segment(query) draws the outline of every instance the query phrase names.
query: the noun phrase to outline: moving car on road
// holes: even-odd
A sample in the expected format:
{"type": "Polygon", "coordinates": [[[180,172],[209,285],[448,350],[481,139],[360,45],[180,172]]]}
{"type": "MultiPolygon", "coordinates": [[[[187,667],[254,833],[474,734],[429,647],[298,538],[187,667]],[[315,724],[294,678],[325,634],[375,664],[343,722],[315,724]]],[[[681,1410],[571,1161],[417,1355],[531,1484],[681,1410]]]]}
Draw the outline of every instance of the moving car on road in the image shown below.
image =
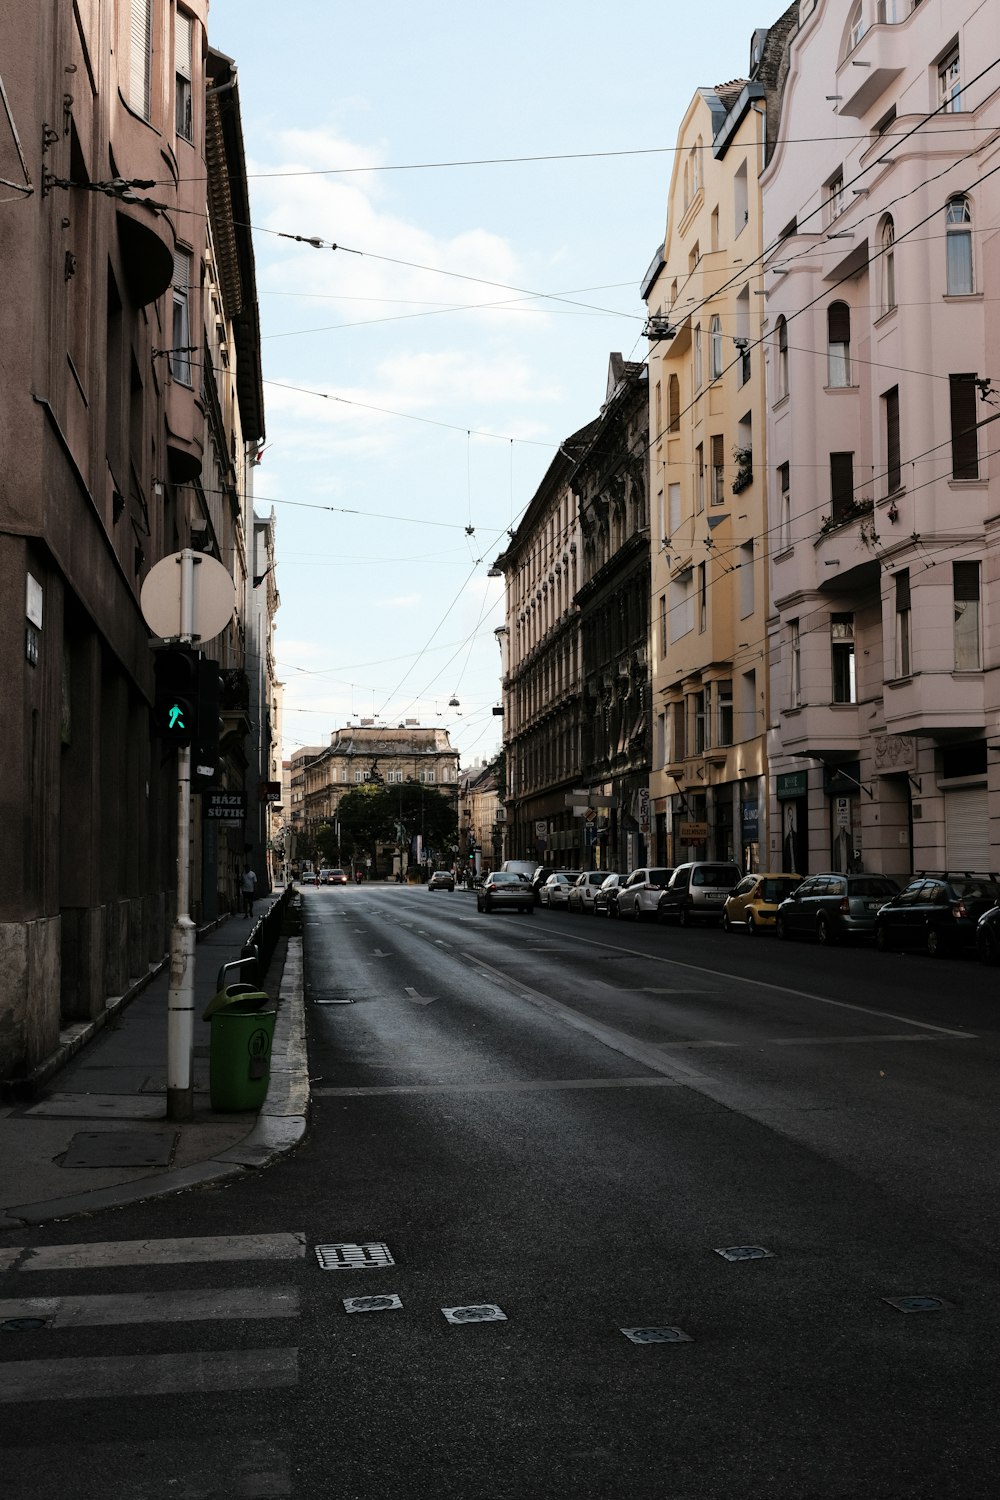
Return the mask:
{"type": "Polygon", "coordinates": [[[830,872],[806,878],[779,906],[776,919],[776,930],[779,938],[786,939],[795,936],[813,936],[822,944],[830,944],[846,938],[869,937],[874,933],[877,911],[899,891],[896,881],[884,876],[830,872]]]}
{"type": "Polygon", "coordinates": [[[477,909],[481,912],[490,912],[502,910],[514,910],[534,914],[534,899],[530,884],[521,876],[513,872],[497,871],[486,876],[477,892],[477,909]]]}
{"type": "Polygon", "coordinates": [[[934,957],[977,946],[977,924],[980,918],[1000,901],[1000,885],[996,877],[946,873],[915,876],[905,888],[886,901],[878,910],[875,920],[875,942],[880,951],[906,948],[919,949],[934,957]]]}
{"type": "Polygon", "coordinates": [[[326,876],[320,883],[332,885],[348,885],[348,878],[344,870],[339,868],[329,868],[320,872],[321,876],[326,876]]]}
{"type": "Polygon", "coordinates": [[[722,917],[722,927],[727,933],[742,927],[750,937],[764,931],[773,932],[778,905],[801,883],[802,877],[795,874],[756,873],[745,876],[738,884],[724,903],[722,917]]]}
{"type": "Polygon", "coordinates": [[[743,873],[735,863],[720,861],[697,861],[677,866],[659,900],[657,907],[657,915],[660,922],[677,921],[683,928],[695,922],[719,923],[727,899],[740,881],[743,873]]]}
{"type": "Polygon", "coordinates": [[[454,891],[455,884],[452,872],[445,870],[439,870],[431,873],[427,885],[427,890],[436,890],[440,889],[454,891]]]}
{"type": "Polygon", "coordinates": [[[583,873],[569,891],[567,903],[568,911],[584,914],[593,914],[596,896],[608,874],[606,870],[597,870],[583,873]]]}
{"type": "Polygon", "coordinates": [[[670,867],[642,867],[632,872],[623,886],[619,887],[617,915],[623,919],[629,918],[638,922],[644,917],[651,917],[655,915],[659,898],[674,872],[670,867]]]}

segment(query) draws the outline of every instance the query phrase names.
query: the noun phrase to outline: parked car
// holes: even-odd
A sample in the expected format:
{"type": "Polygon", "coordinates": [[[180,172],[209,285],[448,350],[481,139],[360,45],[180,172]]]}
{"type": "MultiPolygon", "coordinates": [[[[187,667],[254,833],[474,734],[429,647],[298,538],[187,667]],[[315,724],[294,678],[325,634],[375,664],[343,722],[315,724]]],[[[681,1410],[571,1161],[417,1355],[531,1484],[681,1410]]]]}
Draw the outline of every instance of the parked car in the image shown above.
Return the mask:
{"type": "Polygon", "coordinates": [[[554,871],[539,889],[539,905],[553,909],[559,907],[567,907],[569,891],[582,872],[576,871],[554,871]]]}
{"type": "Polygon", "coordinates": [[[786,939],[795,936],[813,936],[821,943],[832,943],[846,938],[869,937],[874,933],[878,909],[899,891],[898,883],[888,877],[872,874],[847,874],[831,872],[806,878],[779,906],[776,918],[776,930],[779,938],[786,939]]]}
{"type": "Polygon", "coordinates": [[[643,916],[655,916],[659,898],[674,872],[670,867],[642,867],[632,872],[618,892],[618,916],[623,919],[629,918],[639,922],[643,916]]]}
{"type": "Polygon", "coordinates": [[[548,866],[535,866],[533,871],[529,878],[533,889],[536,905],[540,904],[540,891],[550,875],[556,872],[556,867],[548,866]]]}
{"type": "Polygon", "coordinates": [[[976,946],[980,960],[987,965],[1000,965],[1000,905],[996,905],[982,915],[979,919],[976,929],[976,946]]]}
{"type": "Polygon", "coordinates": [[[442,890],[454,891],[455,885],[453,873],[446,870],[439,870],[431,873],[427,883],[427,890],[442,890]]]}
{"type": "Polygon", "coordinates": [[[750,937],[760,932],[774,930],[778,904],[802,882],[802,877],[796,874],[757,873],[744,876],[724,903],[722,915],[722,927],[727,933],[741,927],[750,937]]]}
{"type": "Polygon", "coordinates": [[[676,867],[657,904],[657,917],[662,922],[677,921],[683,928],[695,922],[719,923],[727,899],[741,880],[743,872],[736,864],[724,861],[698,861],[686,863],[676,867]]]}
{"type": "Polygon", "coordinates": [[[567,905],[570,912],[593,914],[596,896],[608,874],[606,870],[597,870],[583,873],[569,891],[567,905]]]}
{"type": "Polygon", "coordinates": [[[498,910],[514,910],[534,914],[534,900],[530,884],[526,878],[511,871],[494,871],[486,877],[477,891],[477,910],[488,913],[498,910]]]}
{"type": "Polygon", "coordinates": [[[626,875],[613,872],[608,874],[594,895],[593,910],[595,915],[604,915],[615,919],[618,915],[618,893],[627,880],[626,875]]]}
{"type": "Polygon", "coordinates": [[[944,873],[936,875],[919,875],[879,908],[875,921],[875,942],[881,952],[896,949],[919,949],[932,956],[977,947],[977,925],[980,918],[1000,901],[1000,884],[995,877],[944,873]]]}

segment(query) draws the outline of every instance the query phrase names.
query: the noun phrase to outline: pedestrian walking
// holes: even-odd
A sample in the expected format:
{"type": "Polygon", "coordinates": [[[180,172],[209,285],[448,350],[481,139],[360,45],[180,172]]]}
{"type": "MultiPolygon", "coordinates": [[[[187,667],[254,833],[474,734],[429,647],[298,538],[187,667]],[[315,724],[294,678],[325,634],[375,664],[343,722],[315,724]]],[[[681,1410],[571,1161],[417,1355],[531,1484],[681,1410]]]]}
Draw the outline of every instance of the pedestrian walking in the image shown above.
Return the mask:
{"type": "Polygon", "coordinates": [[[243,873],[241,886],[243,898],[244,912],[247,918],[252,918],[257,880],[256,873],[247,865],[243,873]]]}

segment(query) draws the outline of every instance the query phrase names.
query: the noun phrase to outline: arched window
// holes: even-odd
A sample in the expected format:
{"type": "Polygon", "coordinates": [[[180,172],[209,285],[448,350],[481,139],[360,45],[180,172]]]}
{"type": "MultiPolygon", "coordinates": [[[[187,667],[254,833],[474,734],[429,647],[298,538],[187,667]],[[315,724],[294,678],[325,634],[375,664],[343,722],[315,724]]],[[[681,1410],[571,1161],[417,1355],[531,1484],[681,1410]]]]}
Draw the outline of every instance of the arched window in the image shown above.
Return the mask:
{"type": "Polygon", "coordinates": [[[723,349],[721,317],[714,315],[711,320],[710,331],[710,378],[714,380],[723,374],[723,349]]]}
{"type": "Polygon", "coordinates": [[[784,316],[780,316],[777,322],[775,338],[776,354],[776,400],[788,395],[788,339],[787,322],[784,316]]]}
{"type": "Polygon", "coordinates": [[[963,195],[957,195],[949,199],[946,206],[946,245],[947,267],[946,289],[949,296],[970,295],[973,291],[972,216],[970,201],[963,195]]]}
{"type": "Polygon", "coordinates": [[[680,432],[680,395],[679,380],[677,374],[670,374],[668,381],[668,432],[673,433],[680,432]]]}
{"type": "Polygon", "coordinates": [[[846,387],[851,385],[850,350],[850,308],[845,302],[835,302],[828,307],[828,387],[846,387]]]}
{"type": "Polygon", "coordinates": [[[865,33],[865,29],[862,0],[858,1],[851,15],[848,45],[848,49],[852,50],[858,44],[865,33]]]}
{"type": "Polygon", "coordinates": [[[895,235],[893,219],[888,216],[884,223],[881,237],[882,259],[882,305],[881,310],[884,314],[896,307],[894,248],[895,235]]]}

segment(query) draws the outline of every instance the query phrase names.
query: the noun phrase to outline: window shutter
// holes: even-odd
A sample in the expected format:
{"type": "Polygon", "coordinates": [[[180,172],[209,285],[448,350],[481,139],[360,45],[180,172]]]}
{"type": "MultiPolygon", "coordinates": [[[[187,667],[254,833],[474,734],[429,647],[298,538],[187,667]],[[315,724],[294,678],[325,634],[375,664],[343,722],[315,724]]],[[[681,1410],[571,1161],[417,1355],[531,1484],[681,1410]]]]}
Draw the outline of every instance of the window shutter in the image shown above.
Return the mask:
{"type": "Polygon", "coordinates": [[[145,118],[149,118],[150,106],[149,90],[150,80],[151,7],[152,0],[130,0],[130,41],[128,85],[130,105],[145,118]]]}
{"type": "Polygon", "coordinates": [[[910,610],[910,579],[909,570],[903,570],[895,575],[896,605],[897,614],[910,610]]]}
{"type": "Polygon", "coordinates": [[[176,53],[175,62],[175,71],[190,80],[192,75],[192,18],[179,10],[176,15],[175,48],[176,53]]]}
{"type": "Polygon", "coordinates": [[[897,387],[886,393],[885,400],[886,426],[886,454],[887,488],[890,493],[899,488],[901,480],[900,451],[899,392],[897,387]]]}
{"type": "Polygon", "coordinates": [[[838,519],[854,502],[853,452],[846,453],[831,453],[830,458],[831,486],[831,496],[833,516],[838,519]]]}
{"type": "Polygon", "coordinates": [[[845,302],[839,301],[830,305],[828,312],[828,336],[830,344],[850,344],[850,308],[845,302]]]}
{"type": "Polygon", "coordinates": [[[954,597],[956,602],[963,601],[969,602],[978,601],[980,597],[980,570],[978,562],[953,562],[953,579],[954,597]]]}
{"type": "Polygon", "coordinates": [[[979,478],[978,451],[978,434],[976,430],[976,392],[975,377],[971,374],[950,375],[950,396],[952,451],[952,477],[958,479],[979,478]]]}

